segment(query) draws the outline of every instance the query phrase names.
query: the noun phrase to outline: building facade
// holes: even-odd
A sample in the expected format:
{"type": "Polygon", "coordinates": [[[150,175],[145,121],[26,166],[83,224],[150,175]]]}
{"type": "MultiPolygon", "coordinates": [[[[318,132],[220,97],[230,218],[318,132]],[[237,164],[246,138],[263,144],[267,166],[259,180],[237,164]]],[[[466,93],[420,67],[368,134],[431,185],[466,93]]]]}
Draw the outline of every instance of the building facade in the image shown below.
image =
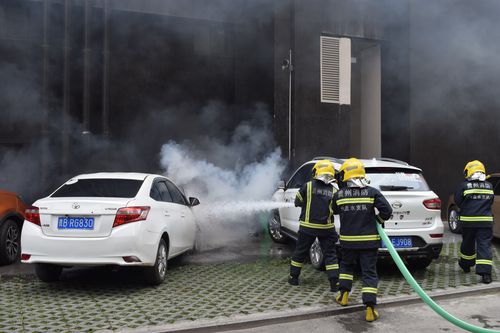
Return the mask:
{"type": "Polygon", "coordinates": [[[185,140],[201,131],[188,125],[204,115],[199,111],[214,101],[223,105],[223,132],[247,116],[252,104],[262,103],[272,119],[275,139],[292,167],[316,155],[375,157],[389,157],[404,160],[423,168],[430,184],[444,200],[461,177],[461,169],[469,159],[482,159],[492,172],[500,170],[500,158],[493,151],[500,141],[496,118],[500,104],[495,88],[500,81],[500,64],[498,60],[498,24],[495,15],[500,9],[498,2],[491,0],[470,1],[362,0],[209,0],[5,0],[0,3],[0,77],[4,83],[0,95],[3,129],[0,133],[1,168],[7,184],[8,163],[26,151],[37,157],[28,161],[42,172],[38,176],[50,187],[50,174],[66,175],[102,169],[151,171],[157,168],[158,149],[167,140],[185,140]],[[124,158],[112,152],[120,149],[133,153],[124,158]],[[107,146],[100,140],[112,140],[115,144],[107,146]],[[97,148],[100,158],[93,158],[97,148]]]}

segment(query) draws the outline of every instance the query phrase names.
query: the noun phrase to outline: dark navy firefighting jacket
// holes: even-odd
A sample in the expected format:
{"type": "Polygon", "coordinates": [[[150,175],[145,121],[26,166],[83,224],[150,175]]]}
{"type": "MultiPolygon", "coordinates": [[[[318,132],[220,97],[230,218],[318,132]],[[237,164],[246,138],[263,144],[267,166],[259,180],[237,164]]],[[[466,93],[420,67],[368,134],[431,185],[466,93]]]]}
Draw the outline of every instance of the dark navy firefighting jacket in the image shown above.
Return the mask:
{"type": "Polygon", "coordinates": [[[333,197],[336,190],[333,186],[316,179],[313,179],[302,186],[295,198],[295,206],[301,207],[300,222],[300,230],[309,234],[319,236],[319,235],[334,231],[332,204],[333,197]]]}
{"type": "Polygon", "coordinates": [[[392,209],[390,205],[383,195],[377,189],[368,186],[363,188],[351,187],[345,187],[339,190],[334,196],[332,208],[335,213],[340,215],[340,243],[343,248],[360,249],[378,248],[380,245],[380,237],[377,231],[376,222],[382,223],[391,217],[392,209]],[[375,208],[380,212],[376,217],[375,208]]]}
{"type": "Polygon", "coordinates": [[[493,221],[493,216],[491,208],[494,200],[494,194],[492,184],[486,181],[472,180],[474,181],[465,181],[460,185],[455,194],[455,202],[460,209],[460,219],[463,228],[479,228],[492,227],[493,221]]]}

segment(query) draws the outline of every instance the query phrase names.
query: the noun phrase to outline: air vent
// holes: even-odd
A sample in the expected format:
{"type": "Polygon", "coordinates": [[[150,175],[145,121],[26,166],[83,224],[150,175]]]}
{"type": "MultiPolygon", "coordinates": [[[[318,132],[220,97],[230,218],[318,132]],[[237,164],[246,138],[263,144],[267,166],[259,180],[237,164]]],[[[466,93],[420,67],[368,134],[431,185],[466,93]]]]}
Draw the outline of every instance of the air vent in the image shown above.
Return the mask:
{"type": "Polygon", "coordinates": [[[350,104],[351,66],[351,43],[349,38],[339,38],[320,36],[320,56],[321,102],[326,103],[350,104]]]}

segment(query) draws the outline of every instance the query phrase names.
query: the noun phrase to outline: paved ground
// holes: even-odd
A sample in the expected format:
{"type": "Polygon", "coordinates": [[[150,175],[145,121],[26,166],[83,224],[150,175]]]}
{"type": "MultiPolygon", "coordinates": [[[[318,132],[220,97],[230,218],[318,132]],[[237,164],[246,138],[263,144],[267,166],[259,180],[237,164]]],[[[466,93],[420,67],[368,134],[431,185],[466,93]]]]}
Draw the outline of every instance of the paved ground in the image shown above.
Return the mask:
{"type": "MultiPolygon", "coordinates": [[[[89,332],[106,329],[112,330],[178,323],[200,319],[227,318],[243,315],[277,311],[288,311],[300,308],[327,308],[332,306],[332,295],[327,290],[327,280],[323,273],[317,272],[307,265],[302,276],[303,284],[299,287],[291,287],[286,282],[288,268],[290,248],[286,246],[277,247],[267,237],[247,248],[239,260],[235,249],[185,257],[185,261],[177,260],[171,265],[166,283],[158,287],[150,287],[141,284],[140,274],[135,270],[79,269],[71,270],[64,274],[61,282],[53,284],[41,283],[31,275],[17,276],[0,275],[0,332],[89,332]]],[[[451,289],[478,284],[475,274],[463,274],[457,268],[458,243],[452,242],[445,245],[440,260],[432,264],[429,269],[414,274],[425,290],[451,289]]],[[[388,298],[411,293],[410,288],[400,276],[395,265],[381,268],[379,292],[381,298],[388,298]]],[[[500,276],[500,246],[496,243],[494,251],[495,270],[493,276],[496,281],[500,276]]],[[[360,286],[356,278],[353,302],[359,302],[360,286]]]]}
{"type": "MultiPolygon", "coordinates": [[[[372,333],[401,332],[463,332],[465,331],[449,323],[421,302],[417,304],[379,308],[381,318],[375,323],[365,323],[363,311],[322,318],[304,320],[281,324],[277,324],[247,329],[227,331],[229,333],[255,333],[259,332],[274,333],[303,333],[344,332],[357,333],[368,332],[372,333]]],[[[438,304],[458,318],[476,326],[500,331],[500,291],[491,294],[475,295],[439,301],[438,304]]]]}

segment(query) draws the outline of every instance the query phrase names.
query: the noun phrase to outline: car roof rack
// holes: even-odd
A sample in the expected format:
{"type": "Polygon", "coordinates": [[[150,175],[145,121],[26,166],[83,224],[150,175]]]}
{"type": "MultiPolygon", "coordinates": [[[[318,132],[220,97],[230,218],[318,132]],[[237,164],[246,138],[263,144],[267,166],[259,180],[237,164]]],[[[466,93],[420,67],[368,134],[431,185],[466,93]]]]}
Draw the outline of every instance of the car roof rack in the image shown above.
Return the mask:
{"type": "Polygon", "coordinates": [[[342,159],[326,156],[316,156],[318,157],[314,157],[313,160],[328,160],[332,161],[336,163],[342,164],[344,161],[342,159]]]}
{"type": "Polygon", "coordinates": [[[406,162],[401,160],[390,158],[373,158],[376,160],[391,162],[392,162],[405,165],[409,165],[410,164],[406,162]]]}

